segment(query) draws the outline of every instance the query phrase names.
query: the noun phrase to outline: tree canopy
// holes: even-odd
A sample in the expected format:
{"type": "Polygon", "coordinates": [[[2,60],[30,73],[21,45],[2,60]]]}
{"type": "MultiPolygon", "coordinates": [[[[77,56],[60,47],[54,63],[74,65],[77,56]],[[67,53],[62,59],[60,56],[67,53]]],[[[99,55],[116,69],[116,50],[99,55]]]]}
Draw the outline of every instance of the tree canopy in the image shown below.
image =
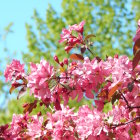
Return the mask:
{"type": "MultiPolygon", "coordinates": [[[[124,54],[131,55],[130,49],[132,45],[132,40],[134,28],[132,28],[133,22],[135,15],[135,13],[129,8],[131,4],[128,0],[121,1],[115,0],[111,1],[107,0],[108,1],[100,0],[102,1],[95,0],[94,2],[91,0],[86,1],[82,0],[78,1],[79,0],[72,0],[70,1],[66,0],[62,0],[62,12],[57,13],[55,9],[50,5],[46,11],[46,18],[42,19],[39,14],[36,10],[34,10],[33,19],[37,28],[34,30],[32,25],[26,24],[27,34],[28,48],[30,53],[23,54],[23,59],[27,62],[32,59],[34,61],[39,61],[43,57],[46,59],[53,59],[50,56],[54,55],[54,53],[60,57],[65,57],[66,55],[63,50],[64,46],[63,44],[59,44],[58,41],[60,39],[60,35],[61,29],[67,25],[71,25],[75,23],[79,23],[81,20],[85,20],[86,24],[86,29],[91,33],[96,35],[96,37],[93,41],[95,42],[92,48],[94,53],[99,55],[104,58],[108,54],[113,55],[117,53],[120,54],[124,54]],[[104,38],[104,41],[101,39],[104,38]]],[[[85,35],[88,33],[86,31],[85,35]]]]}

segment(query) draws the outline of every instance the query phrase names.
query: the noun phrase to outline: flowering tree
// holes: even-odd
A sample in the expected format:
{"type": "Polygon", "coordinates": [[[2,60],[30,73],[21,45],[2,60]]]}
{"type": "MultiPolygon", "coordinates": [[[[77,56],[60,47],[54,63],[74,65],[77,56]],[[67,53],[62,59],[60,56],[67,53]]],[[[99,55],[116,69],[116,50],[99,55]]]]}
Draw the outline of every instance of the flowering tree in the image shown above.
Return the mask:
{"type": "Polygon", "coordinates": [[[19,92],[17,97],[18,99],[26,93],[27,89],[30,89],[30,94],[34,96],[35,98],[34,102],[30,103],[25,103],[23,106],[24,110],[23,114],[17,115],[13,113],[13,118],[11,123],[0,127],[0,139],[36,139],[49,140],[51,139],[58,140],[117,140],[127,139],[140,140],[140,71],[140,65],[138,64],[140,59],[140,20],[138,23],[138,29],[136,35],[133,39],[135,43],[133,48],[134,56],[133,60],[129,60],[128,56],[121,56],[115,55],[113,58],[108,56],[103,60],[97,56],[92,59],[85,56],[84,52],[88,51],[93,54],[90,48],[94,45],[89,39],[96,36],[92,34],[85,36],[84,33],[84,20],[80,24],[70,25],[68,29],[62,29],[61,40],[58,42],[66,44],[65,50],[67,53],[72,52],[78,47],[79,53],[72,53],[69,59],[65,58],[61,63],[57,56],[54,56],[54,60],[59,65],[56,67],[52,66],[50,63],[43,59],[39,63],[35,64],[31,62],[30,65],[31,73],[25,73],[24,64],[22,64],[17,60],[13,60],[11,64],[7,66],[4,74],[7,81],[11,82],[10,94],[14,89],[18,88],[19,92]],[[77,112],[74,112],[74,108],[70,109],[67,105],[70,98],[73,99],[77,98],[78,103],[83,98],[87,98],[94,99],[94,103],[92,109],[85,105],[81,106],[77,112]],[[51,110],[42,115],[40,111],[35,115],[29,115],[37,105],[41,106],[43,105],[51,110]],[[103,112],[103,108],[106,103],[112,103],[112,109],[106,113],[103,112]]]}

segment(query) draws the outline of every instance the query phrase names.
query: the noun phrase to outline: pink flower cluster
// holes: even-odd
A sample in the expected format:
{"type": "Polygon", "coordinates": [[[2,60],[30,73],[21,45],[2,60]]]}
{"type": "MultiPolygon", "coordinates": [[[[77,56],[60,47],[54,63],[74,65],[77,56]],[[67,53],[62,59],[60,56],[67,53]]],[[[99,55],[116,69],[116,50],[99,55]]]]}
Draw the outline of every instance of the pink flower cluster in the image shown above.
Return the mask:
{"type": "Polygon", "coordinates": [[[76,129],[75,128],[76,126],[73,119],[75,116],[73,110],[74,109],[69,109],[69,107],[67,107],[61,106],[62,110],[58,111],[57,110],[54,114],[48,113],[47,112],[48,120],[47,120],[48,122],[46,126],[46,130],[47,128],[51,133],[51,135],[52,139],[57,140],[75,140],[75,135],[77,135],[76,129]]]}
{"type": "Polygon", "coordinates": [[[123,124],[124,122],[128,122],[131,117],[129,111],[127,110],[123,107],[118,108],[117,106],[114,106],[113,110],[111,111],[107,114],[101,112],[96,109],[95,108],[91,109],[87,106],[84,106],[80,107],[78,112],[74,113],[73,109],[69,109],[69,107],[66,107],[62,106],[62,110],[56,111],[52,114],[53,113],[47,113],[47,114],[44,118],[48,117],[47,118],[44,122],[42,118],[44,117],[35,115],[30,117],[28,114],[22,115],[13,115],[13,119],[11,124],[10,127],[6,126],[2,126],[0,127],[1,131],[0,136],[6,139],[23,139],[30,138],[34,139],[36,138],[46,140],[50,139],[57,140],[87,140],[85,139],[92,140],[112,140],[110,139],[121,140],[126,139],[131,140],[132,136],[134,140],[138,140],[140,136],[140,125],[136,124],[136,122],[131,123],[127,125],[123,124]],[[120,124],[120,127],[114,127],[119,124],[120,124]],[[131,131],[131,135],[129,134],[131,131]],[[121,124],[119,123],[122,122],[121,124]]]}
{"type": "MultiPolygon", "coordinates": [[[[106,61],[101,60],[100,63],[96,58],[91,61],[87,57],[85,58],[83,63],[79,62],[75,62],[74,64],[69,64],[67,68],[67,71],[59,73],[54,70],[53,66],[52,66],[47,62],[45,60],[41,60],[40,64],[35,64],[31,63],[31,72],[28,77],[28,85],[26,85],[30,88],[30,92],[34,94],[34,96],[38,98],[43,100],[45,103],[45,99],[50,99],[50,102],[54,102],[55,104],[58,100],[59,105],[60,103],[60,97],[62,96],[64,100],[64,101],[66,105],[70,97],[73,99],[78,95],[78,102],[82,99],[84,95],[89,98],[93,99],[95,97],[94,96],[93,92],[97,94],[97,95],[102,91],[107,91],[107,94],[116,84],[121,83],[121,85],[118,89],[122,90],[126,88],[125,93],[126,98],[132,102],[133,100],[138,98],[139,100],[138,94],[139,88],[139,84],[138,84],[134,82],[133,87],[137,89],[138,90],[133,90],[131,91],[135,93],[134,94],[130,94],[129,90],[127,88],[128,84],[132,82],[133,82],[138,71],[133,71],[133,74],[132,71],[132,64],[130,60],[129,60],[127,56],[115,56],[114,58],[110,57],[108,57],[106,61]],[[53,87],[48,85],[53,82],[56,84],[53,87]],[[56,76],[55,73],[59,74],[59,76],[56,76]],[[101,85],[104,83],[104,86],[101,85]]],[[[107,99],[107,96],[103,96],[105,97],[100,98],[100,102],[99,106],[100,106],[104,107],[100,104],[103,104],[105,99],[107,99]]],[[[139,103],[134,101],[133,105],[139,105],[139,103]]]]}
{"type": "MultiPolygon", "coordinates": [[[[27,87],[30,88],[30,92],[34,94],[34,96],[38,98],[43,100],[44,103],[46,99],[48,99],[56,104],[56,106],[59,106],[60,102],[60,96],[62,96],[65,102],[66,105],[70,97],[73,99],[78,95],[78,102],[82,99],[84,95],[89,98],[93,99],[94,97],[93,91],[96,95],[100,94],[100,91],[106,91],[106,96],[101,97],[100,100],[96,101],[96,105],[99,106],[100,110],[102,110],[104,102],[107,98],[107,95],[112,88],[119,83],[121,83],[120,86],[117,91],[123,91],[125,98],[129,101],[131,105],[135,106],[139,106],[139,95],[140,85],[137,81],[138,81],[140,76],[136,76],[139,72],[139,65],[136,70],[132,72],[132,64],[130,60],[129,60],[127,56],[122,56],[118,57],[117,55],[113,57],[115,58],[109,57],[108,57],[106,61],[101,60],[100,63],[96,58],[91,61],[87,57],[85,58],[83,63],[79,62],[72,63],[68,65],[67,70],[67,71],[60,73],[60,75],[59,76],[55,76],[56,71],[54,69],[49,63],[44,60],[41,60],[40,64],[35,64],[31,63],[31,72],[28,77],[28,82],[27,87]],[[133,88],[130,95],[128,87],[129,83],[133,88]],[[52,81],[57,84],[53,87],[49,86],[52,81]],[[102,85],[104,82],[104,86],[102,85]]],[[[8,71],[9,67],[8,66],[5,73],[8,71]]],[[[126,104],[124,100],[120,99],[125,104],[126,104]]],[[[11,75],[8,76],[10,77],[5,77],[10,79],[11,75]]]]}
{"type": "MultiPolygon", "coordinates": [[[[78,101],[80,101],[83,97],[85,93],[85,96],[92,99],[94,98],[94,94],[92,93],[96,93],[97,95],[101,92],[99,91],[107,91],[107,94],[116,84],[121,83],[120,89],[126,89],[128,84],[134,79],[132,79],[136,74],[138,72],[132,74],[132,64],[129,60],[127,56],[119,56],[121,57],[115,56],[114,58],[110,57],[108,57],[106,61],[101,60],[100,63],[96,58],[91,61],[90,62],[89,58],[85,58],[83,63],[79,62],[75,63],[75,65],[69,65],[66,73],[61,74],[60,78],[62,77],[66,77],[65,75],[67,74],[67,78],[60,81],[61,84],[66,85],[64,84],[69,85],[69,89],[68,87],[65,91],[65,98],[67,101],[66,101],[67,103],[69,98],[70,96],[73,100],[78,94],[78,101]],[[120,67],[117,66],[119,65],[120,67]]],[[[105,102],[103,101],[108,98],[105,96],[104,98],[100,98],[100,102],[101,101],[105,102]]],[[[135,97],[138,96],[138,91],[135,95],[135,97]]],[[[128,92],[128,95],[130,95],[130,92],[128,92]]],[[[133,97],[132,101],[134,99],[133,97]]]]}
{"type": "Polygon", "coordinates": [[[59,40],[59,43],[64,42],[66,42],[67,47],[66,45],[65,50],[65,51],[69,52],[72,48],[79,44],[82,44],[83,40],[83,27],[85,23],[85,21],[82,21],[79,25],[75,24],[76,25],[69,26],[69,29],[63,29],[62,32],[61,36],[61,40],[59,40]],[[73,30],[74,31],[78,34],[77,35],[73,34],[73,30]]]}
{"type": "Polygon", "coordinates": [[[51,80],[51,78],[52,78],[54,74],[54,70],[53,66],[50,65],[47,61],[43,60],[42,61],[41,59],[40,64],[37,64],[31,63],[30,67],[31,71],[31,72],[28,77],[28,85],[27,85],[31,90],[30,89],[31,94],[34,93],[34,96],[38,98],[43,100],[47,98],[50,98],[51,96],[50,90],[49,87],[49,80],[51,80]]]}
{"type": "Polygon", "coordinates": [[[7,127],[1,126],[0,128],[2,133],[0,133],[0,137],[6,139],[10,140],[11,139],[26,139],[30,138],[34,139],[42,136],[44,132],[42,130],[43,121],[43,117],[40,117],[36,115],[30,117],[27,112],[27,114],[23,115],[15,115],[14,113],[12,121],[9,128],[7,125],[7,127]]]}
{"type": "Polygon", "coordinates": [[[5,79],[6,77],[6,82],[13,80],[20,79],[24,74],[24,64],[20,64],[20,61],[16,60],[13,60],[11,64],[9,65],[7,65],[7,67],[4,73],[5,79]]]}

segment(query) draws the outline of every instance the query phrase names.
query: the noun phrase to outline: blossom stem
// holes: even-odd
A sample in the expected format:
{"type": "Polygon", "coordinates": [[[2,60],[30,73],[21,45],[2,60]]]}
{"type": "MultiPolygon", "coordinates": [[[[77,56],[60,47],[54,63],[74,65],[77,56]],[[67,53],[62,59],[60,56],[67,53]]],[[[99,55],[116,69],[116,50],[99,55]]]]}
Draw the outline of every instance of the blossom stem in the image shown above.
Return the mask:
{"type": "Polygon", "coordinates": [[[87,50],[94,56],[94,54],[87,46],[87,50]]]}
{"type": "Polygon", "coordinates": [[[127,100],[123,94],[124,93],[120,92],[122,96],[128,107],[130,109],[140,108],[140,106],[130,106],[127,100]]]}
{"type": "Polygon", "coordinates": [[[127,122],[126,123],[114,124],[111,125],[111,128],[115,128],[121,126],[126,125],[130,123],[137,121],[135,120],[140,120],[140,116],[136,117],[134,119],[127,122]]]}

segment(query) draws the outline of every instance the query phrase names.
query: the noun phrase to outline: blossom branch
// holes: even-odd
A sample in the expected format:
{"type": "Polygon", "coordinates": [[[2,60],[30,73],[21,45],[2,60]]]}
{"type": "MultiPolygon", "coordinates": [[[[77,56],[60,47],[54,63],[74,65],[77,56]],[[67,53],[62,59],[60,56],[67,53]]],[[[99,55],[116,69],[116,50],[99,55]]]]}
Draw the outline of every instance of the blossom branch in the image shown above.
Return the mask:
{"type": "Polygon", "coordinates": [[[140,108],[140,106],[130,106],[127,100],[121,91],[120,92],[123,98],[126,103],[128,108],[131,109],[140,108]]]}
{"type": "Polygon", "coordinates": [[[134,119],[127,122],[126,123],[114,124],[111,125],[111,128],[115,128],[121,126],[126,125],[130,123],[134,122],[138,120],[140,121],[140,116],[136,117],[134,119]]]}
{"type": "Polygon", "coordinates": [[[94,54],[87,46],[87,50],[94,56],[94,54]]]}

